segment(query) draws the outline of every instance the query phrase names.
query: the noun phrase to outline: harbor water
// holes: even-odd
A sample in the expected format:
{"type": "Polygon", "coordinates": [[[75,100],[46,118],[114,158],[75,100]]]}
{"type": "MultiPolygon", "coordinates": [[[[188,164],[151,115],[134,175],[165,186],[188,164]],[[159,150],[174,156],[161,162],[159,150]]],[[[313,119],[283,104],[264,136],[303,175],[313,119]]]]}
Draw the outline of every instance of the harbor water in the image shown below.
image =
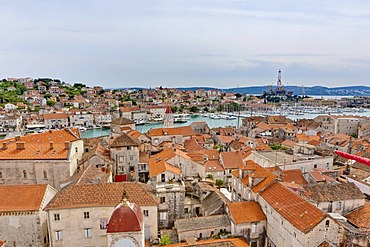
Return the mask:
{"type": "MultiPolygon", "coordinates": [[[[187,122],[183,123],[174,123],[174,127],[187,126],[194,122],[206,122],[210,128],[230,126],[242,126],[242,115],[238,118],[234,119],[213,119],[208,117],[202,116],[192,116],[187,122]]],[[[110,129],[102,128],[96,129],[89,129],[81,133],[83,138],[90,138],[102,136],[110,134],[110,129]]],[[[151,129],[159,128],[163,128],[163,123],[150,123],[152,124],[137,125],[136,130],[142,133],[145,133],[151,129]]],[[[293,120],[304,119],[304,118],[308,119],[312,119],[321,114],[315,114],[306,113],[302,115],[288,115],[287,117],[293,120]]],[[[346,112],[345,116],[346,115],[366,116],[370,116],[370,111],[368,110],[363,112],[346,112]]],[[[336,114],[339,115],[344,115],[342,114],[336,114]]]]}

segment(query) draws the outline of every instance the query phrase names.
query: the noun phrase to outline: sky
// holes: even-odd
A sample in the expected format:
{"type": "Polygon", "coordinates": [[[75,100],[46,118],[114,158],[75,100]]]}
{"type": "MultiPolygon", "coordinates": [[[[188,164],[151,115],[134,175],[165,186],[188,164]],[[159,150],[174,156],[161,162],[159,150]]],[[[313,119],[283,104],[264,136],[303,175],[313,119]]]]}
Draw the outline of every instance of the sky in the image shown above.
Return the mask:
{"type": "Polygon", "coordinates": [[[107,88],[128,87],[181,87],[204,86],[224,88],[276,84],[278,70],[282,69],[282,81],[284,85],[309,86],[321,85],[331,87],[355,85],[370,86],[370,1],[356,0],[329,0],[323,1],[301,0],[139,0],[132,1],[126,0],[72,0],[12,0],[1,3],[0,78],[17,77],[40,77],[57,78],[69,83],[82,82],[90,86],[99,85],[107,88]]]}

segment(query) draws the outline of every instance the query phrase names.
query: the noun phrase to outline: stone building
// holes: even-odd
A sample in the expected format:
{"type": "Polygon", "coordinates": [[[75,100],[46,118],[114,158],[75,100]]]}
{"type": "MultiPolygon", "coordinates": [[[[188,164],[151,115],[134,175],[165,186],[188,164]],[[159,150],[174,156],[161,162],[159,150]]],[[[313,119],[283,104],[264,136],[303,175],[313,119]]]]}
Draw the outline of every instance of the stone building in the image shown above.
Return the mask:
{"type": "Polygon", "coordinates": [[[148,185],[136,182],[125,182],[123,183],[110,183],[92,184],[74,185],[67,187],[56,195],[56,196],[49,204],[46,209],[48,216],[48,221],[51,240],[51,246],[107,246],[107,228],[109,219],[116,206],[122,199],[122,195],[125,190],[127,196],[127,200],[140,206],[143,214],[143,228],[145,240],[153,240],[158,238],[157,220],[158,214],[158,201],[148,185]]]}
{"type": "Polygon", "coordinates": [[[46,128],[49,129],[54,129],[58,128],[59,129],[64,128],[69,126],[69,124],[68,115],[65,113],[49,113],[47,114],[43,114],[44,122],[46,128]]]}
{"type": "Polygon", "coordinates": [[[80,138],[78,131],[75,129],[65,129],[61,130],[50,130],[46,132],[1,140],[0,143],[0,183],[5,184],[48,184],[57,189],[61,189],[61,184],[67,181],[77,172],[78,162],[82,159],[83,149],[83,142],[80,138]]]}
{"type": "Polygon", "coordinates": [[[123,129],[131,129],[135,130],[135,122],[129,119],[124,117],[120,117],[112,121],[110,125],[111,135],[114,137],[120,134],[121,134],[123,129]]]}
{"type": "Polygon", "coordinates": [[[139,143],[124,132],[123,132],[117,136],[113,139],[109,145],[110,157],[114,160],[113,171],[113,175],[126,175],[126,181],[138,181],[138,174],[139,166],[138,168],[139,158],[139,143]]]}
{"type": "Polygon", "coordinates": [[[244,237],[247,241],[251,247],[263,247],[265,242],[266,218],[261,208],[257,202],[251,201],[244,201],[242,202],[235,202],[227,204],[227,212],[230,219],[231,227],[231,235],[237,236],[244,237]]]}
{"type": "Polygon", "coordinates": [[[47,221],[47,214],[43,210],[47,204],[54,196],[58,192],[53,188],[45,183],[41,185],[10,185],[0,186],[0,239],[7,241],[5,246],[28,246],[37,247],[42,246],[44,247],[49,246],[49,241],[47,221]]]}
{"type": "Polygon", "coordinates": [[[229,219],[227,215],[210,215],[212,216],[197,217],[178,219],[175,222],[175,228],[177,232],[179,242],[183,241],[189,238],[206,239],[211,238],[221,232],[230,232],[230,223],[229,219]]]}
{"type": "Polygon", "coordinates": [[[342,215],[357,209],[363,206],[365,202],[365,197],[363,193],[356,187],[354,183],[342,183],[338,184],[317,184],[313,186],[305,186],[304,191],[300,194],[308,201],[323,211],[329,213],[338,213],[342,215]]]}
{"type": "Polygon", "coordinates": [[[277,182],[275,182],[259,194],[258,201],[267,219],[266,236],[266,246],[270,247],[281,246],[339,246],[343,239],[336,221],[324,212],[317,208],[283,185],[277,182]]]}

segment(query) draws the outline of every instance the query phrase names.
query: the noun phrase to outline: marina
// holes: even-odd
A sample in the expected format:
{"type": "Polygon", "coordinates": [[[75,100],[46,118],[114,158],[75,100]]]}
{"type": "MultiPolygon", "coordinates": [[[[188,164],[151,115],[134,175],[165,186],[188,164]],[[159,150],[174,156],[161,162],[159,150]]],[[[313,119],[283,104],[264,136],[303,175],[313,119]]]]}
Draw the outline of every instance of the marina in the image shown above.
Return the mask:
{"type": "MultiPolygon", "coordinates": [[[[370,116],[370,112],[368,109],[360,108],[339,108],[336,110],[335,108],[324,111],[324,108],[320,109],[312,108],[301,109],[297,108],[295,111],[288,111],[276,110],[256,112],[252,112],[245,111],[238,113],[209,113],[188,115],[188,118],[183,118],[187,121],[179,122],[174,122],[174,127],[187,126],[194,122],[206,122],[210,128],[230,126],[241,126],[243,118],[251,116],[283,115],[293,120],[304,119],[312,119],[320,115],[327,114],[331,115],[352,116],[370,116]]],[[[83,138],[90,138],[102,136],[110,134],[110,128],[95,128],[86,130],[81,133],[83,138]]],[[[142,133],[145,133],[151,129],[160,128],[164,127],[163,121],[153,122],[142,124],[136,124],[136,130],[142,133]]]]}

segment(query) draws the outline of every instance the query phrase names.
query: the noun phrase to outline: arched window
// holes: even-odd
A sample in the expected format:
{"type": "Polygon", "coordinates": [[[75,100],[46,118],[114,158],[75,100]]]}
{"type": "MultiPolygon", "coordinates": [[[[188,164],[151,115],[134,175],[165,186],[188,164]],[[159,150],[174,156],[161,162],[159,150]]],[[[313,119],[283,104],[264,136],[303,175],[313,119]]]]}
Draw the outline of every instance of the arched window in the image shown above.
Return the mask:
{"type": "Polygon", "coordinates": [[[26,179],[27,178],[27,174],[26,170],[23,170],[23,178],[26,179]]]}
{"type": "Polygon", "coordinates": [[[46,179],[47,179],[47,171],[44,170],[43,173],[43,178],[46,179]]]}
{"type": "Polygon", "coordinates": [[[326,220],[325,225],[325,227],[329,227],[329,220],[326,220]]]}

